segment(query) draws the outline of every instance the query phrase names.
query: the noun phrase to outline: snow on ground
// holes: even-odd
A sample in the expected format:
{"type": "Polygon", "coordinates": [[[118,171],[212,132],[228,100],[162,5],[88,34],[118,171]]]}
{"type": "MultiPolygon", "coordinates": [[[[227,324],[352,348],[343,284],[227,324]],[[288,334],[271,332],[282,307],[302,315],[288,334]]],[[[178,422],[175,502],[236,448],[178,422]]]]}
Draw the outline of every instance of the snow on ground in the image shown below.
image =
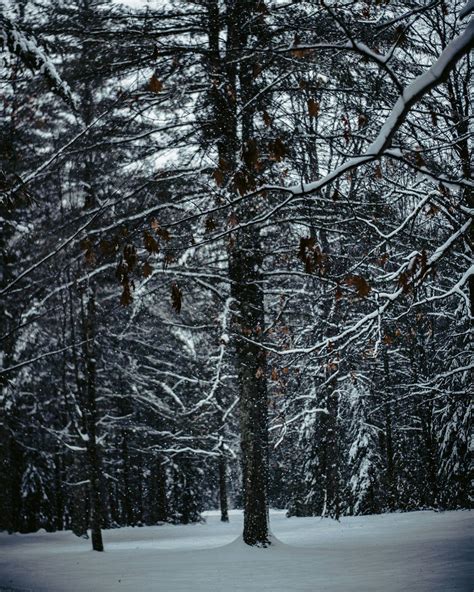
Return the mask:
{"type": "Polygon", "coordinates": [[[69,532],[51,533],[42,532],[25,535],[0,533],[0,591],[69,592],[400,592],[472,592],[474,587],[472,511],[436,513],[431,511],[359,517],[345,517],[338,522],[316,518],[286,518],[284,511],[271,511],[271,523],[276,542],[268,549],[248,548],[239,538],[242,525],[241,512],[233,511],[230,524],[220,523],[218,512],[207,512],[205,524],[116,529],[104,532],[106,553],[97,553],[90,550],[90,541],[78,538],[69,532]]]}

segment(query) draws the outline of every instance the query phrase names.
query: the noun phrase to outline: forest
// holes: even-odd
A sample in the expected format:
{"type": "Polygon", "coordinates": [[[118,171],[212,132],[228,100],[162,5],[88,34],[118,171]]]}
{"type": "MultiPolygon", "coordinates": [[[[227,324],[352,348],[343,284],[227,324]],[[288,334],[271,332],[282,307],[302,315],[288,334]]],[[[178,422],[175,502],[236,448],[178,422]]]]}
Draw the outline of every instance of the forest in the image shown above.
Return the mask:
{"type": "Polygon", "coordinates": [[[128,526],[201,523],[205,511],[220,509],[219,519],[226,523],[231,509],[243,510],[243,542],[254,548],[272,543],[268,508],[285,510],[287,516],[333,518],[425,510],[458,510],[472,507],[470,429],[474,301],[472,139],[472,54],[474,30],[473,1],[444,0],[2,0],[0,10],[0,529],[10,533],[71,530],[98,551],[104,550],[103,531],[128,526]]]}

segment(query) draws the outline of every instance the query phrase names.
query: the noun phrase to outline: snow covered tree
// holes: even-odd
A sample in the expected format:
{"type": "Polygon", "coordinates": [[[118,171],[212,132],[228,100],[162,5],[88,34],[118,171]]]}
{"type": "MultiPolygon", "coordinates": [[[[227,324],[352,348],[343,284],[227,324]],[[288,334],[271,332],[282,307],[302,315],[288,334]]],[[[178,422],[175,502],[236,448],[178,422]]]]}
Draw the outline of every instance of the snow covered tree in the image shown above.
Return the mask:
{"type": "Polygon", "coordinates": [[[348,453],[349,459],[349,474],[348,485],[350,492],[350,504],[348,508],[349,512],[355,514],[372,514],[377,513],[381,510],[379,495],[380,456],[378,446],[377,428],[370,424],[369,412],[370,408],[369,401],[370,393],[363,383],[357,382],[349,386],[347,393],[350,422],[348,430],[348,441],[350,445],[348,453]]]}

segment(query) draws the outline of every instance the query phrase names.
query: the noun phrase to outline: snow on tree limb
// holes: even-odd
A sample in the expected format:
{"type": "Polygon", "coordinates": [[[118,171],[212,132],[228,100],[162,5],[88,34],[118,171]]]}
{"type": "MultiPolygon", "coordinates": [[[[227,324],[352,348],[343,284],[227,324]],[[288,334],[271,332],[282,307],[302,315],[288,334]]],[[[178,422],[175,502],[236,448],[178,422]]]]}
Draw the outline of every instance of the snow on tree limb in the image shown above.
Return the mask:
{"type": "MultiPolygon", "coordinates": [[[[331,348],[337,347],[339,351],[344,351],[354,340],[362,340],[363,336],[371,330],[374,324],[397,300],[403,293],[403,287],[398,287],[392,292],[378,293],[379,300],[376,307],[349,326],[335,335],[327,337],[316,343],[307,347],[293,348],[282,350],[261,344],[262,348],[269,352],[282,356],[310,354],[331,348]]],[[[436,250],[426,263],[426,269],[416,272],[413,282],[415,286],[421,283],[429,270],[452,248],[453,244],[469,230],[473,220],[469,219],[440,246],[436,250]]],[[[474,272],[474,268],[472,265],[448,292],[443,295],[444,298],[459,292],[474,272]]],[[[394,274],[394,278],[411,267],[418,254],[414,251],[394,274]]],[[[255,344],[259,343],[247,337],[245,339],[255,344]]]]}
{"type": "MultiPolygon", "coordinates": [[[[474,19],[471,19],[465,30],[448,44],[435,63],[425,72],[414,79],[404,90],[396,102],[375,139],[363,154],[351,158],[317,181],[284,187],[277,185],[266,184],[244,196],[240,196],[235,202],[239,202],[246,197],[251,197],[263,191],[283,191],[289,194],[284,200],[269,211],[246,222],[221,232],[209,239],[205,239],[202,244],[224,237],[242,228],[262,223],[271,218],[291,202],[295,195],[315,193],[334,182],[346,173],[377,160],[384,156],[401,160],[405,162],[402,152],[397,148],[391,148],[391,144],[395,135],[404,122],[412,107],[433,89],[442,84],[464,55],[468,54],[474,46],[474,19]]],[[[468,179],[458,182],[443,177],[437,176],[439,181],[467,186],[472,186],[472,182],[468,179]]],[[[430,171],[423,167],[419,171],[428,176],[433,176],[430,171]]],[[[469,13],[468,4],[462,12],[465,16],[469,13]]],[[[352,47],[350,42],[346,47],[352,47]]]]}
{"type": "Polygon", "coordinates": [[[74,108],[76,107],[75,99],[68,84],[61,78],[53,63],[44,50],[38,44],[37,40],[20,29],[4,15],[0,15],[0,49],[7,50],[21,59],[24,65],[33,70],[39,70],[45,77],[52,91],[54,92],[74,108]]]}
{"type": "Polygon", "coordinates": [[[471,19],[463,33],[452,40],[440,55],[437,61],[425,72],[413,80],[405,89],[398,99],[376,138],[370,145],[364,154],[355,157],[345,162],[320,180],[310,183],[281,188],[295,195],[306,193],[312,193],[318,191],[347,172],[380,158],[390,146],[395,135],[405,120],[412,107],[417,103],[430,91],[444,82],[449,74],[464,55],[468,53],[474,46],[474,19],[471,19]]]}

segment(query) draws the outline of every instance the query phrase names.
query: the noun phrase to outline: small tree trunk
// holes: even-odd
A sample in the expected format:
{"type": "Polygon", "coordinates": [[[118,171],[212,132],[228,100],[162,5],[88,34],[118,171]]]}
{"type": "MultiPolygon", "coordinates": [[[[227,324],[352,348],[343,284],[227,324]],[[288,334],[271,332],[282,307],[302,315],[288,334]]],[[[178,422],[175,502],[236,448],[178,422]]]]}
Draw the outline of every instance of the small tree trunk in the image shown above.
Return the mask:
{"type": "Polygon", "coordinates": [[[162,463],[160,458],[158,460],[156,469],[157,471],[156,475],[157,499],[157,510],[156,517],[158,521],[163,522],[168,521],[169,517],[167,494],[167,477],[165,468],[162,463]]]}
{"type": "MultiPolygon", "coordinates": [[[[69,500],[70,526],[73,533],[79,537],[88,538],[87,530],[88,526],[88,513],[87,509],[88,503],[88,496],[87,489],[85,484],[73,486],[71,491],[69,500]]],[[[81,461],[76,457],[73,462],[73,470],[72,474],[74,479],[80,482],[83,480],[85,471],[81,461]]]]}
{"type": "Polygon", "coordinates": [[[101,552],[104,551],[101,528],[101,507],[99,489],[100,489],[99,478],[100,480],[99,474],[95,471],[93,471],[94,476],[90,484],[90,521],[92,545],[93,550],[101,552]]]}
{"type": "Polygon", "coordinates": [[[321,422],[321,426],[324,431],[323,437],[321,443],[321,450],[320,455],[321,459],[323,494],[323,504],[321,515],[330,517],[338,520],[341,514],[340,485],[340,457],[339,436],[338,413],[339,401],[335,381],[331,380],[328,385],[328,390],[326,394],[325,404],[328,411],[328,415],[323,415],[321,422]]]}
{"type": "Polygon", "coordinates": [[[87,453],[89,468],[90,517],[92,545],[94,551],[104,551],[101,530],[101,504],[100,487],[101,469],[97,444],[96,421],[97,412],[96,405],[96,361],[94,356],[95,336],[95,295],[92,288],[87,303],[87,310],[85,318],[85,340],[84,351],[86,359],[86,370],[87,384],[85,405],[86,409],[87,449],[87,453]]]}
{"type": "Polygon", "coordinates": [[[59,450],[57,447],[55,458],[55,482],[54,480],[55,488],[55,530],[63,530],[64,526],[64,502],[63,479],[63,459],[59,450]]]}
{"type": "Polygon", "coordinates": [[[387,499],[388,507],[390,511],[394,511],[396,506],[396,487],[395,462],[392,422],[392,413],[390,401],[390,372],[388,352],[386,346],[383,351],[384,374],[385,392],[386,401],[384,406],[385,418],[385,443],[386,465],[387,499]]]}
{"type": "Polygon", "coordinates": [[[136,522],[134,516],[134,510],[132,502],[132,495],[130,462],[127,439],[127,434],[126,430],[123,430],[122,439],[122,450],[123,484],[123,497],[122,495],[123,502],[122,506],[123,510],[123,515],[122,520],[125,525],[130,526],[135,526],[136,522]]]}
{"type": "Polygon", "coordinates": [[[227,469],[227,465],[225,457],[221,456],[219,459],[219,494],[220,498],[221,522],[229,522],[228,510],[227,487],[227,481],[226,477],[227,469]]]}

